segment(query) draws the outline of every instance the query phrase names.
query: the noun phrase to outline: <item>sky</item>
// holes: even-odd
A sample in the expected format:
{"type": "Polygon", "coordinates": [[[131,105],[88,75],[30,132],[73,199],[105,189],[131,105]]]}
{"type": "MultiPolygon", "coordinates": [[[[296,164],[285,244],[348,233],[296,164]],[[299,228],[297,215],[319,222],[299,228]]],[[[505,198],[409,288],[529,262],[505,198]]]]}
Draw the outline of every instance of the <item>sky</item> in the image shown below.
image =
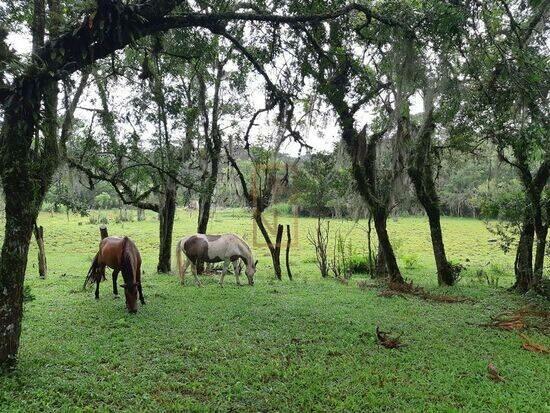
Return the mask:
{"type": "MultiPolygon", "coordinates": [[[[308,145],[312,147],[312,152],[325,151],[331,151],[339,141],[340,130],[337,124],[337,119],[329,114],[324,121],[316,124],[311,124],[301,130],[302,136],[308,145]]],[[[24,29],[18,32],[9,34],[7,38],[7,44],[21,56],[29,56],[31,51],[31,36],[29,31],[24,29]]],[[[256,110],[265,106],[264,80],[257,74],[250,77],[249,84],[249,102],[256,110]]],[[[274,122],[270,122],[266,117],[260,117],[251,134],[253,140],[270,131],[274,134],[274,122]]],[[[110,90],[111,96],[115,97],[114,107],[120,107],[126,105],[131,93],[127,87],[120,86],[110,90]]],[[[98,107],[98,99],[94,88],[87,87],[87,91],[78,106],[89,108],[94,106],[98,107]]],[[[300,145],[292,141],[286,141],[280,150],[287,155],[296,156],[300,154],[300,145]]],[[[358,114],[358,128],[373,119],[373,114],[366,110],[358,114]]],[[[417,96],[412,99],[411,113],[418,113],[422,111],[422,100],[417,96]]],[[[74,116],[85,121],[91,121],[91,112],[86,110],[78,109],[74,116]]],[[[246,130],[249,120],[244,116],[239,122],[246,130]]],[[[302,114],[297,110],[296,117],[299,118],[302,114]]]]}

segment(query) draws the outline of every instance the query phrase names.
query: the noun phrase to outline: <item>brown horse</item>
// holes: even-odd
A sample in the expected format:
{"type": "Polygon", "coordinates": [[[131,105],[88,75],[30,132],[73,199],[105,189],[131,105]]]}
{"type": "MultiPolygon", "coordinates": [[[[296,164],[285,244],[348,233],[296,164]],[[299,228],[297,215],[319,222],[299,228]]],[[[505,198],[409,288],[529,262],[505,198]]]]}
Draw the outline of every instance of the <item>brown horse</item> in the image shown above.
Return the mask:
{"type": "Polygon", "coordinates": [[[145,304],[141,283],[141,259],[140,254],[134,242],[127,237],[106,237],[100,242],[99,249],[88,272],[84,285],[96,283],[95,298],[99,300],[99,283],[105,279],[105,267],[107,266],[113,269],[113,294],[118,298],[117,279],[119,272],[122,272],[124,283],[120,286],[125,289],[126,307],[131,314],[137,312],[137,297],[139,292],[139,298],[142,304],[145,304]]]}

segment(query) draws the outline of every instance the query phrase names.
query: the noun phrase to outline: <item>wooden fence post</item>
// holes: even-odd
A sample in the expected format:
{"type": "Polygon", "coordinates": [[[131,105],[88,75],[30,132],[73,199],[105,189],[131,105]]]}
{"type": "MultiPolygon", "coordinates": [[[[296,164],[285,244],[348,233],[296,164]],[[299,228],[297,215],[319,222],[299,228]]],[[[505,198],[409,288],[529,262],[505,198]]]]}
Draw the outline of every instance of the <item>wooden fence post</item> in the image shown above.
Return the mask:
{"type": "Polygon", "coordinates": [[[108,237],[108,231],[106,225],[101,225],[100,227],[100,231],[101,239],[108,237]]]}
{"type": "Polygon", "coordinates": [[[287,234],[287,238],[286,257],[286,263],[287,273],[290,280],[292,280],[292,275],[290,267],[289,259],[289,255],[291,243],[291,236],[290,225],[286,224],[287,234]]]}
{"type": "Polygon", "coordinates": [[[45,279],[47,274],[47,264],[45,251],[44,240],[44,230],[42,226],[38,226],[35,222],[34,229],[34,233],[38,247],[38,255],[39,275],[41,279],[45,279]]]}

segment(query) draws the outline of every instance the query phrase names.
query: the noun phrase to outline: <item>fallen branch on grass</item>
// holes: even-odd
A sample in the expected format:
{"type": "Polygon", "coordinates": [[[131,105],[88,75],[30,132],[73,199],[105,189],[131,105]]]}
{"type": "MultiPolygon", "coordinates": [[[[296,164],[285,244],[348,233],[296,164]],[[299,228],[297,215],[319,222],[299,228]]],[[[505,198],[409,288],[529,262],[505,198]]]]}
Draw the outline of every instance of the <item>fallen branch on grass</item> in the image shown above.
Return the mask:
{"type": "Polygon", "coordinates": [[[522,330],[529,327],[541,330],[548,330],[550,327],[550,312],[546,311],[541,311],[530,305],[528,305],[513,311],[508,311],[491,317],[491,322],[483,324],[480,326],[497,328],[509,331],[522,330]],[[535,323],[531,318],[541,318],[543,321],[535,323]]]}
{"type": "Polygon", "coordinates": [[[524,334],[520,334],[520,338],[521,337],[523,341],[522,348],[528,351],[535,352],[543,354],[550,354],[550,349],[547,347],[541,344],[535,342],[530,339],[529,337],[524,334]]]}
{"type": "Polygon", "coordinates": [[[426,291],[421,287],[414,286],[412,280],[408,283],[401,283],[389,282],[387,285],[388,289],[381,292],[379,295],[385,297],[391,297],[399,294],[403,295],[406,294],[415,296],[428,301],[432,301],[444,303],[457,303],[470,302],[475,301],[469,297],[433,294],[426,291]]]}
{"type": "Polygon", "coordinates": [[[406,345],[400,342],[400,337],[393,337],[393,338],[389,336],[390,332],[384,332],[379,329],[379,325],[376,328],[376,336],[379,344],[389,349],[397,349],[401,348],[406,345]]]}

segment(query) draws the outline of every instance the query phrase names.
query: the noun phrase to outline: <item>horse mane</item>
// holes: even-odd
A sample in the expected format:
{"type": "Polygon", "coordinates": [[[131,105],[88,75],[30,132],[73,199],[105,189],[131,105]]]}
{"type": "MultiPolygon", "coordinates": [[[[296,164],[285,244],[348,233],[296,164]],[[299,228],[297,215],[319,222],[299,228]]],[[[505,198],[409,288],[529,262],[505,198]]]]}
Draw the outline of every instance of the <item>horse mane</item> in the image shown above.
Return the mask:
{"type": "Polygon", "coordinates": [[[128,237],[125,236],[123,239],[122,244],[120,262],[120,269],[125,283],[130,285],[134,283],[134,274],[131,256],[128,251],[128,237]]]}
{"type": "MultiPolygon", "coordinates": [[[[252,251],[251,249],[247,242],[239,236],[233,233],[231,235],[233,236],[240,241],[241,245],[245,248],[251,259],[252,261],[253,259],[252,251]]],[[[247,264],[248,266],[248,263],[247,264]]]]}

